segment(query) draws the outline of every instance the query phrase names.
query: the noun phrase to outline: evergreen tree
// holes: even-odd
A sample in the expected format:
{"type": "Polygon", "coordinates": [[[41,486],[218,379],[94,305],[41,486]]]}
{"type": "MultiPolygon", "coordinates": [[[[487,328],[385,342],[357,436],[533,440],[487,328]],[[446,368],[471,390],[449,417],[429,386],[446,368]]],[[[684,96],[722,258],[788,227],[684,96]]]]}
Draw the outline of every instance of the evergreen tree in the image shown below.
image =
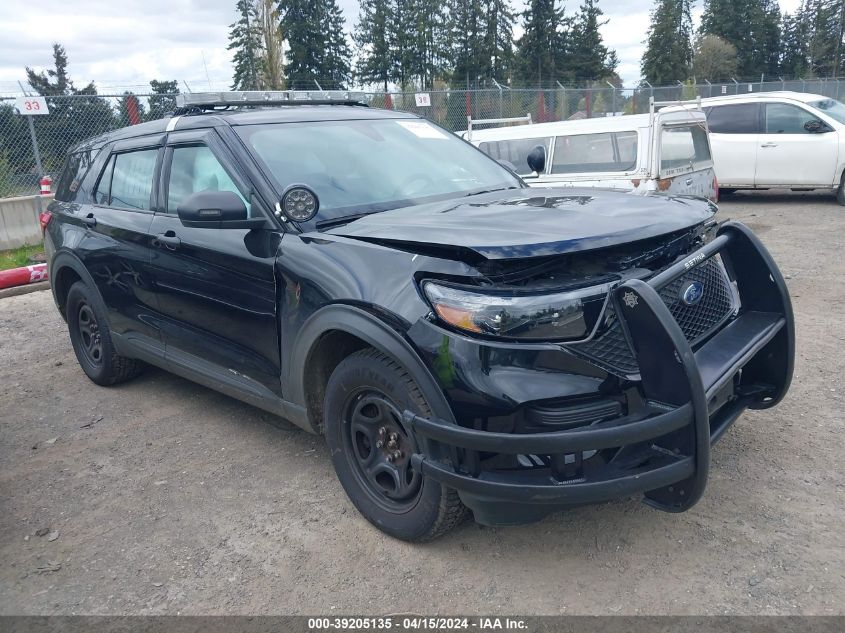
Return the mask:
{"type": "Polygon", "coordinates": [[[604,44],[599,29],[607,20],[602,21],[603,11],[597,6],[597,0],[584,0],[573,20],[570,37],[569,58],[571,68],[570,72],[578,79],[591,81],[604,78],[615,70],[616,58],[604,44]]]}
{"type": "Polygon", "coordinates": [[[393,7],[390,0],[361,0],[358,23],[355,28],[353,39],[358,49],[358,58],[356,66],[356,79],[362,83],[375,83],[383,85],[383,89],[387,91],[389,82],[393,79],[394,73],[393,51],[391,47],[392,26],[394,17],[393,7]]]}
{"type": "Polygon", "coordinates": [[[809,70],[818,77],[833,76],[842,66],[843,34],[843,24],[845,24],[845,7],[842,0],[808,0],[804,8],[809,29],[808,51],[809,55],[809,70]]]}
{"type": "Polygon", "coordinates": [[[411,31],[414,21],[414,13],[413,0],[393,0],[393,23],[390,35],[390,44],[393,52],[392,61],[394,68],[393,78],[400,88],[406,88],[411,81],[411,68],[413,61],[413,35],[411,31]]]}
{"type": "Polygon", "coordinates": [[[344,31],[344,18],[336,0],[279,0],[279,13],[282,24],[286,26],[285,38],[289,43],[287,71],[293,88],[315,89],[315,80],[325,89],[342,88],[349,80],[351,74],[350,61],[351,56],[344,31]]]}
{"type": "Polygon", "coordinates": [[[65,48],[56,42],[53,46],[53,55],[54,67],[38,73],[29,67],[26,67],[27,80],[30,86],[41,96],[52,96],[72,94],[74,90],[72,81],[68,78],[67,69],[68,62],[65,48]]]}
{"type": "Polygon", "coordinates": [[[149,99],[149,107],[148,120],[152,120],[162,118],[175,110],[176,106],[175,94],[179,94],[178,84],[176,80],[150,80],[151,92],[149,99]]]}
{"type": "Polygon", "coordinates": [[[842,70],[845,53],[845,41],[842,34],[845,29],[845,4],[840,0],[805,0],[794,14],[784,14],[781,41],[782,53],[780,61],[782,74],[796,77],[805,76],[835,76],[842,70]]]}
{"type": "Polygon", "coordinates": [[[329,87],[342,88],[348,83],[351,77],[351,53],[344,30],[345,18],[336,0],[324,0],[325,11],[322,16],[323,18],[322,25],[325,35],[325,46],[321,72],[321,76],[329,82],[329,87]]]}
{"type": "Polygon", "coordinates": [[[438,0],[409,0],[406,14],[406,27],[402,30],[407,34],[408,45],[405,49],[408,66],[406,75],[412,78],[422,88],[430,87],[443,68],[447,53],[446,48],[448,21],[445,4],[438,0]]]}
{"type": "Polygon", "coordinates": [[[453,0],[450,8],[449,37],[451,44],[452,74],[454,83],[461,84],[468,88],[475,85],[483,77],[485,65],[483,48],[486,31],[486,17],[483,12],[482,0],[453,0]]]}
{"type": "Polygon", "coordinates": [[[257,90],[261,88],[262,62],[262,53],[261,26],[259,20],[258,11],[253,0],[239,0],[236,5],[238,17],[237,21],[230,25],[228,50],[234,51],[233,60],[234,72],[231,90],[257,90]]]}
{"type": "Polygon", "coordinates": [[[757,49],[757,62],[759,66],[759,72],[769,75],[775,76],[780,72],[781,42],[781,31],[782,27],[780,10],[776,0],[762,0],[760,21],[756,39],[757,49]]]}
{"type": "Polygon", "coordinates": [[[545,82],[550,85],[557,79],[563,80],[570,79],[565,72],[558,72],[565,69],[569,53],[569,36],[571,21],[557,5],[556,0],[530,0],[528,6],[522,15],[524,33],[517,43],[517,52],[514,66],[518,76],[527,84],[541,85],[545,82]]]}
{"type": "Polygon", "coordinates": [[[807,25],[800,10],[793,14],[784,14],[782,18],[780,71],[783,75],[791,77],[801,77],[807,72],[809,52],[807,33],[807,25]]]}
{"type": "Polygon", "coordinates": [[[641,72],[643,77],[653,85],[668,85],[689,77],[692,54],[691,36],[692,36],[691,0],[657,0],[651,14],[651,23],[647,37],[647,47],[641,61],[641,72]]]}
{"type": "Polygon", "coordinates": [[[61,45],[53,44],[53,68],[38,73],[30,67],[26,67],[27,81],[40,96],[46,96],[51,115],[47,117],[35,117],[34,123],[41,148],[43,166],[47,172],[56,172],[61,168],[67,149],[85,139],[114,129],[117,124],[111,104],[99,97],[93,81],[80,89],[76,89],[69,75],[67,54],[61,45]]]}
{"type": "Polygon", "coordinates": [[[738,73],[745,78],[755,77],[772,69],[773,62],[779,55],[779,10],[775,0],[705,0],[705,6],[699,31],[700,35],[717,35],[736,47],[738,52],[738,73]]]}
{"type": "Polygon", "coordinates": [[[484,61],[481,73],[487,78],[493,78],[505,81],[510,72],[514,52],[513,47],[513,31],[515,16],[508,0],[483,0],[483,11],[486,16],[485,31],[482,44],[482,49],[484,53],[484,61]]]}

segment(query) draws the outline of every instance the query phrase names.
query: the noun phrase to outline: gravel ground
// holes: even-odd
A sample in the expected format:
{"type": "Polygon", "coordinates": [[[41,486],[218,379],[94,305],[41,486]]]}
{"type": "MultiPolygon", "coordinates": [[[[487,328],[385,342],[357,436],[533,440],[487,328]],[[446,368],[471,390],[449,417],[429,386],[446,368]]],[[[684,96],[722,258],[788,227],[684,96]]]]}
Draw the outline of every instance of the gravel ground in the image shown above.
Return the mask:
{"type": "Polygon", "coordinates": [[[723,201],[720,216],[748,222],[770,248],[790,284],[797,320],[797,354],[794,383],[787,399],[773,411],[746,412],[715,448],[709,487],[702,501],[684,515],[654,512],[634,499],[559,513],[535,525],[495,530],[468,523],[434,544],[409,545],[382,535],[357,514],[334,476],[323,441],[253,408],[153,368],[134,382],[110,389],[92,385],[77,366],[64,326],[47,291],[0,299],[0,614],[28,614],[489,613],[551,614],[845,614],[845,477],[842,465],[845,277],[845,211],[829,197],[811,194],[738,194],[723,201]]]}

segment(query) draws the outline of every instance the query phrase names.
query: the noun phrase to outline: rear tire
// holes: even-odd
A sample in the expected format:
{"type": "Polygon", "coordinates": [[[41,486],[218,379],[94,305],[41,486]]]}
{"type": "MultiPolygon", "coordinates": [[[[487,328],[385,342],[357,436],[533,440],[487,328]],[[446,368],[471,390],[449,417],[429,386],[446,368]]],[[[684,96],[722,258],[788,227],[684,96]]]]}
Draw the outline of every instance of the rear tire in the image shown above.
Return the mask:
{"type": "Polygon", "coordinates": [[[98,385],[107,386],[126,381],[138,375],[144,366],[140,361],[120,356],[115,351],[104,309],[97,295],[81,280],[72,285],[67,295],[66,308],[67,321],[71,342],[80,366],[88,377],[98,385]]]}
{"type": "Polygon", "coordinates": [[[845,172],[843,172],[840,184],[837,190],[836,196],[837,202],[841,205],[845,206],[845,172]]]}
{"type": "Polygon", "coordinates": [[[420,415],[431,415],[431,411],[419,388],[407,372],[395,361],[375,349],[365,349],[350,355],[337,366],[327,384],[324,412],[324,428],[335,471],[349,498],[364,517],[385,533],[406,541],[429,541],[446,533],[466,518],[468,512],[455,491],[423,476],[410,467],[410,457],[415,451],[414,441],[401,422],[402,411],[409,409],[420,415]]]}

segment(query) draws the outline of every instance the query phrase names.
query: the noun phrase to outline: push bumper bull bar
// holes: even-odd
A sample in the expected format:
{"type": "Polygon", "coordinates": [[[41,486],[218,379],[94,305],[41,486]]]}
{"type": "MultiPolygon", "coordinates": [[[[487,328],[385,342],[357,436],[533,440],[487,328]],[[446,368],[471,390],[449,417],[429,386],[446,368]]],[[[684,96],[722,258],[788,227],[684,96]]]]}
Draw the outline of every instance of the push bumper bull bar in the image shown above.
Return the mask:
{"type": "Polygon", "coordinates": [[[713,241],[647,281],[627,280],[613,291],[612,301],[640,366],[640,389],[647,405],[636,413],[574,429],[555,432],[524,434],[487,432],[405,412],[402,421],[413,434],[419,450],[412,458],[413,468],[457,491],[481,522],[497,524],[522,522],[516,515],[533,505],[553,506],[592,503],[642,493],[647,504],[666,511],[681,512],[698,502],[707,483],[711,445],[746,408],[768,408],[778,403],[787,391],[792,377],[794,353],[794,321],[790,300],[783,277],[766,249],[746,226],[731,221],[722,225],[713,241]],[[742,307],[736,317],[694,351],[657,291],[718,252],[738,290],[742,307]],[[550,468],[485,469],[480,455],[548,455],[550,468]],[[581,459],[585,452],[612,449],[610,460],[581,459]]]}

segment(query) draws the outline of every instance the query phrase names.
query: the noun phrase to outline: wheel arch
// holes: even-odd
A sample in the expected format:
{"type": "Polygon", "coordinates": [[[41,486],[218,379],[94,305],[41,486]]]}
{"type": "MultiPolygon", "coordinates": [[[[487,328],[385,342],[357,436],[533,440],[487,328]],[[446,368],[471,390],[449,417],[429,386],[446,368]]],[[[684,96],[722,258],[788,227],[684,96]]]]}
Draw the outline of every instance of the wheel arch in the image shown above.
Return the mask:
{"type": "Polygon", "coordinates": [[[82,262],[74,255],[66,251],[61,251],[54,256],[50,267],[51,289],[56,304],[62,317],[66,320],[66,304],[67,296],[71,286],[77,281],[84,281],[102,303],[102,298],[94,280],[82,262]]]}
{"type": "Polygon", "coordinates": [[[387,323],[370,313],[358,307],[341,304],[335,304],[320,309],[306,321],[296,338],[292,352],[288,375],[288,386],[289,400],[306,408],[309,423],[315,433],[322,433],[322,415],[326,384],[334,368],[345,358],[356,351],[368,347],[374,348],[391,357],[405,369],[417,384],[436,417],[454,422],[454,415],[444,393],[416,351],[402,335],[387,323]]]}

